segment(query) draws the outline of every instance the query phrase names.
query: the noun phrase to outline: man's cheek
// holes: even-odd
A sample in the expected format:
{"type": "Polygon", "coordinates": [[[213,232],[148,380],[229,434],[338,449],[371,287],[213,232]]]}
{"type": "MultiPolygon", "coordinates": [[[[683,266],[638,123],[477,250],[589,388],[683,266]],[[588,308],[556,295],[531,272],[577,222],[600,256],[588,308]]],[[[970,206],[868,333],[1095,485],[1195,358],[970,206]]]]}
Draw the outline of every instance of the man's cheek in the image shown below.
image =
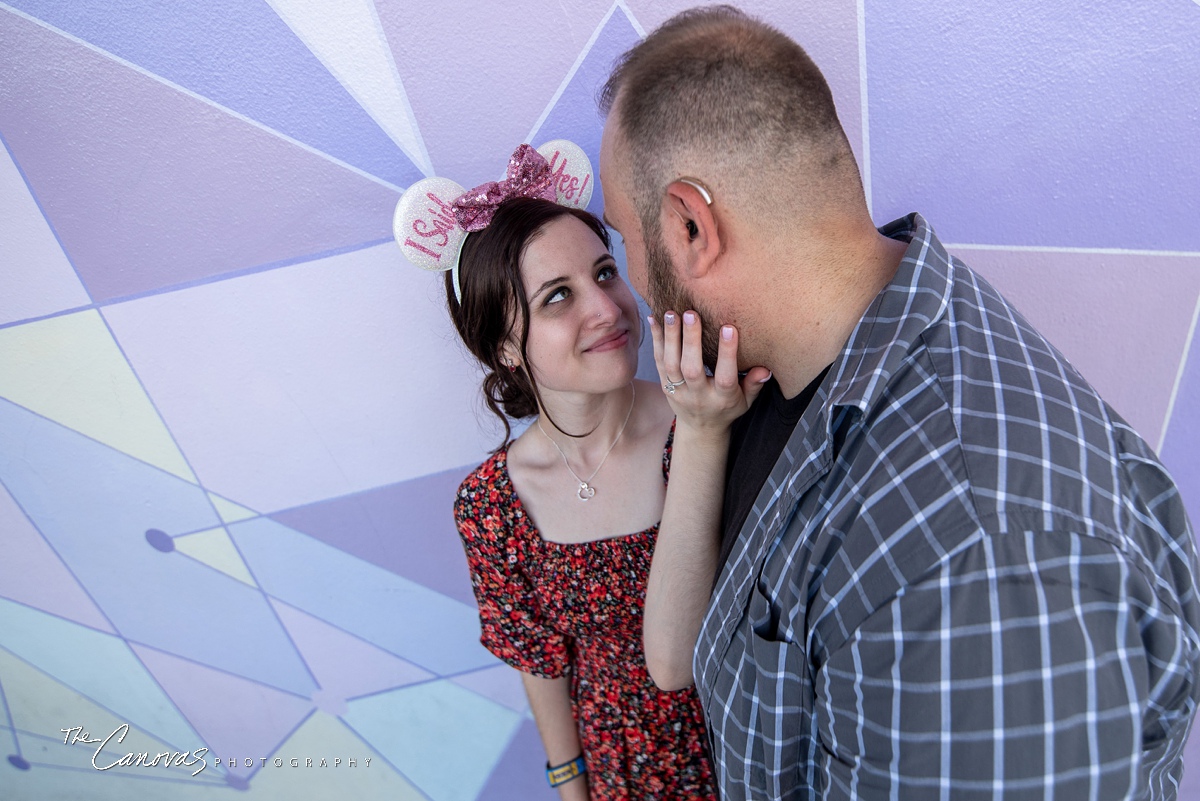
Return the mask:
{"type": "Polygon", "coordinates": [[[631,284],[640,297],[649,300],[648,289],[647,273],[644,260],[629,259],[627,251],[627,274],[631,284]]]}

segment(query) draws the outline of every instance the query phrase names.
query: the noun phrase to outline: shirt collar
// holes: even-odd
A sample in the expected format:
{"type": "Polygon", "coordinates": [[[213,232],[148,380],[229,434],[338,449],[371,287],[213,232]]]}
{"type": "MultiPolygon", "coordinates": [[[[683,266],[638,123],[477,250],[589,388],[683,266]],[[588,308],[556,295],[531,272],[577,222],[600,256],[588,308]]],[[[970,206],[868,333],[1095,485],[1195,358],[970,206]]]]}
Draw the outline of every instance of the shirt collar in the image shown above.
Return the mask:
{"type": "Polygon", "coordinates": [[[890,381],[891,376],[902,364],[923,333],[947,312],[952,286],[951,259],[927,222],[916,212],[879,228],[882,234],[898,240],[909,240],[909,244],[894,277],[872,302],[852,332],[842,353],[834,362],[827,381],[829,388],[825,407],[854,407],[864,414],[877,402],[890,381]]]}

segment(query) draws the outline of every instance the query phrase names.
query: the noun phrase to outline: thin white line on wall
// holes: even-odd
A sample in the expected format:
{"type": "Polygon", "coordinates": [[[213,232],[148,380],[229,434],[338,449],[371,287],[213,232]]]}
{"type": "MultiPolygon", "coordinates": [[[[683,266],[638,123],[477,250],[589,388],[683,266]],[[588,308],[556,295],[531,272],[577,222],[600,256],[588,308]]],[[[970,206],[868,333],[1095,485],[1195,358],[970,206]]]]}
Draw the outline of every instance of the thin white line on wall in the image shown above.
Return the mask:
{"type": "Polygon", "coordinates": [[[1160,455],[1166,438],[1178,393],[1188,362],[1191,348],[1197,332],[1197,322],[1200,317],[1200,298],[1198,298],[1174,383],[1164,418],[1156,450],[1160,455]]]}
{"type": "Polygon", "coordinates": [[[78,44],[123,66],[220,111],[284,141],[371,181],[399,193],[403,193],[404,189],[394,184],[285,134],[245,115],[224,106],[187,88],[177,84],[138,65],[4,3],[0,2],[0,8],[54,33],[74,43],[78,44]]]}
{"type": "Polygon", "coordinates": [[[378,14],[377,6],[372,2],[371,6],[374,11],[373,17],[377,30],[377,34],[384,47],[397,83],[401,88],[402,100],[415,135],[423,163],[429,170],[426,174],[432,176],[437,175],[421,132],[419,124],[405,88],[397,65],[395,61],[395,55],[378,14]]]}
{"type": "Polygon", "coordinates": [[[621,2],[617,0],[609,9],[594,30],[575,61],[560,84],[549,102],[525,139],[526,143],[533,144],[535,137],[563,94],[597,40],[600,33],[606,25],[621,2]]]}
{"type": "Polygon", "coordinates": [[[869,215],[872,213],[873,206],[870,149],[867,59],[866,42],[865,9],[865,0],[857,0],[857,14],[861,112],[862,162],[862,176],[864,192],[869,215]]]}
{"type": "Polygon", "coordinates": [[[970,250],[995,250],[1021,252],[1069,253],[1101,255],[1125,255],[1200,258],[1200,251],[1181,251],[1138,249],[1067,247],[1044,246],[1005,245],[947,243],[942,243],[947,249],[970,250]]]}
{"type": "Polygon", "coordinates": [[[369,0],[327,0],[319,8],[301,0],[266,0],[274,12],[415,166],[428,177],[433,175],[410,104],[374,3],[369,0]],[[373,34],[376,46],[371,47],[368,40],[373,34]]]}
{"type": "Polygon", "coordinates": [[[634,28],[636,33],[644,40],[647,36],[647,32],[633,13],[624,0],[617,0],[616,5],[620,6],[629,21],[634,28]]]}

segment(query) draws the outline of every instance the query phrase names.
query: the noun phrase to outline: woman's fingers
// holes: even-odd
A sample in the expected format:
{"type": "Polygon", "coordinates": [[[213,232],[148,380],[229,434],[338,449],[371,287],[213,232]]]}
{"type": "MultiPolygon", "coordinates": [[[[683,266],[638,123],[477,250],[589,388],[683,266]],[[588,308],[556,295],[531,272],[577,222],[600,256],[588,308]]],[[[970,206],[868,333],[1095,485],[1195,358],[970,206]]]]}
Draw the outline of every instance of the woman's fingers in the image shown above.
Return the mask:
{"type": "Polygon", "coordinates": [[[680,348],[680,325],[677,316],[669,310],[664,316],[663,326],[659,324],[652,315],[647,318],[651,331],[653,351],[656,368],[665,393],[674,397],[678,388],[684,386],[684,382],[680,376],[679,358],[680,348]]]}
{"type": "Polygon", "coordinates": [[[683,328],[681,360],[680,364],[682,377],[688,381],[690,385],[697,385],[707,379],[703,359],[702,325],[699,315],[690,310],[684,312],[682,316],[683,328]]]}
{"type": "Polygon", "coordinates": [[[703,324],[698,314],[689,309],[681,315],[671,311],[665,312],[662,325],[652,317],[648,318],[656,367],[665,390],[674,397],[672,404],[686,396],[685,405],[701,404],[696,410],[707,407],[709,413],[725,414],[721,409],[739,414],[752,404],[771,374],[766,368],[754,367],[739,382],[737,353],[739,340],[737,329],[730,325],[722,326],[718,334],[717,362],[710,378],[705,369],[703,354],[703,324]],[[681,396],[667,387],[672,384],[681,389],[686,385],[687,393],[681,396]]]}
{"type": "Polygon", "coordinates": [[[665,383],[665,370],[663,359],[664,339],[662,329],[652,314],[646,317],[652,338],[652,351],[657,371],[661,380],[665,383]]]}
{"type": "Polygon", "coordinates": [[[681,354],[681,322],[678,314],[674,311],[669,310],[664,313],[663,324],[663,361],[662,365],[665,371],[664,382],[677,382],[682,380],[680,364],[681,354]]]}
{"type": "Polygon", "coordinates": [[[741,388],[746,400],[747,408],[752,405],[765,386],[766,382],[772,377],[771,371],[763,367],[753,367],[743,378],[741,382],[741,388]]]}
{"type": "Polygon", "coordinates": [[[714,382],[720,391],[727,392],[738,388],[737,347],[737,331],[732,325],[723,325],[719,331],[718,350],[717,362],[713,372],[714,382]]]}

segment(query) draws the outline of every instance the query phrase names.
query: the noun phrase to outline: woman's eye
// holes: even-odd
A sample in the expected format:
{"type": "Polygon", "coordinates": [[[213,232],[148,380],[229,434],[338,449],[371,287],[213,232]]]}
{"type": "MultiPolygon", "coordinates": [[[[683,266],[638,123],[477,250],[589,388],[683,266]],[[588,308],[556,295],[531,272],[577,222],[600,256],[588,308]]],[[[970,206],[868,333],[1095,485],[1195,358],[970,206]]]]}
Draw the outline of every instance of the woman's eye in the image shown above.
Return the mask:
{"type": "Polygon", "coordinates": [[[597,281],[607,281],[617,277],[618,276],[618,272],[615,266],[610,265],[600,268],[597,274],[597,281]]]}
{"type": "Polygon", "coordinates": [[[559,287],[548,294],[545,300],[545,304],[548,305],[559,302],[566,299],[569,293],[566,287],[559,287]]]}

